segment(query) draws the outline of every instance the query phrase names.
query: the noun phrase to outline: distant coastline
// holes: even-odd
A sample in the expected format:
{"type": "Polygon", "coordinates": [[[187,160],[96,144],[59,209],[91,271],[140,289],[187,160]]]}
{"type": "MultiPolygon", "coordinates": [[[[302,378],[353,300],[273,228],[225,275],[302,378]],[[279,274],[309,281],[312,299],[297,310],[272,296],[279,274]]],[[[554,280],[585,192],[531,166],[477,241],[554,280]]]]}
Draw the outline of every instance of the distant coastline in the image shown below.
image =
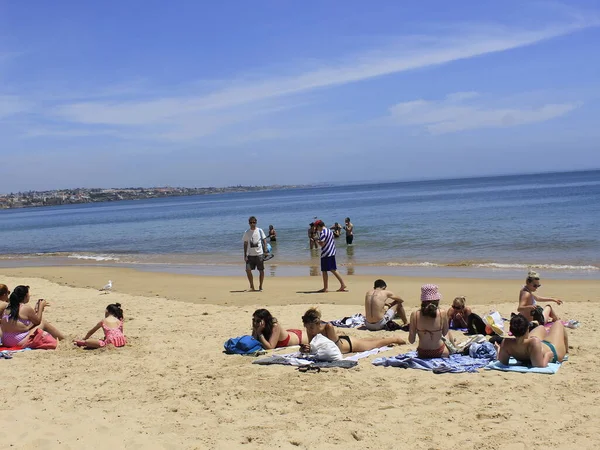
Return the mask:
{"type": "Polygon", "coordinates": [[[231,193],[291,189],[316,187],[324,185],[284,185],[250,186],[239,185],[219,188],[215,187],[191,188],[177,187],[123,188],[83,188],[22,192],[0,195],[0,209],[10,209],[61,205],[148,199],[155,198],[231,193]]]}

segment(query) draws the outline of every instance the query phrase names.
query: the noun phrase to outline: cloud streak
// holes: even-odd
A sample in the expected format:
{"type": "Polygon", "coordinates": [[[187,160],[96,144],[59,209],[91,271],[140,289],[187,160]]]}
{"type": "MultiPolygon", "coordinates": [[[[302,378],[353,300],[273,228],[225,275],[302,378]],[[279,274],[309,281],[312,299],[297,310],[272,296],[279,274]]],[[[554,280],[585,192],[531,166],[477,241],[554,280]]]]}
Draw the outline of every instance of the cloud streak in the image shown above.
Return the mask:
{"type": "Polygon", "coordinates": [[[505,51],[530,45],[599,25],[595,22],[578,21],[571,23],[532,31],[494,27],[466,30],[458,34],[419,39],[407,39],[395,44],[392,49],[354,56],[350,61],[306,71],[293,76],[279,77],[261,80],[230,81],[230,87],[203,95],[157,98],[149,100],[120,102],[88,101],[59,105],[54,108],[53,116],[74,123],[93,125],[130,126],[146,126],[169,123],[183,117],[222,110],[231,110],[242,106],[327,88],[365,81],[375,78],[505,51]]]}
{"type": "Polygon", "coordinates": [[[432,134],[442,134],[482,128],[497,128],[515,126],[547,121],[567,114],[581,105],[577,103],[551,103],[536,107],[494,107],[474,104],[468,101],[478,97],[473,93],[454,93],[439,101],[416,100],[397,104],[390,108],[390,112],[393,123],[406,126],[419,126],[423,127],[432,134]]]}

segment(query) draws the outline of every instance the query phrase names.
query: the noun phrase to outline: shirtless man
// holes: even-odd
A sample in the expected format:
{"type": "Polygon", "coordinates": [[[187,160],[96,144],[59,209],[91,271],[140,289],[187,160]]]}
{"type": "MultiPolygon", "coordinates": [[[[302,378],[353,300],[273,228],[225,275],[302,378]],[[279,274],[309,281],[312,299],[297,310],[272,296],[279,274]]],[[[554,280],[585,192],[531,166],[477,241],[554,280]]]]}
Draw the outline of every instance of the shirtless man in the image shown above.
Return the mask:
{"type": "Polygon", "coordinates": [[[365,325],[368,330],[372,331],[376,331],[385,329],[388,322],[394,319],[395,315],[399,315],[404,325],[407,325],[408,321],[402,304],[403,300],[392,292],[387,290],[387,286],[384,280],[379,279],[374,282],[374,288],[368,291],[365,296],[365,314],[366,318],[365,325]]]}
{"type": "Polygon", "coordinates": [[[529,332],[529,321],[523,314],[517,314],[511,318],[510,325],[510,330],[515,339],[507,338],[503,340],[498,353],[498,360],[503,364],[507,365],[511,356],[519,361],[530,362],[533,367],[547,367],[548,363],[562,362],[568,351],[568,337],[565,329],[561,321],[554,322],[548,332],[544,326],[538,326],[529,332]]]}
{"type": "Polygon", "coordinates": [[[353,236],[354,238],[353,231],[353,225],[351,222],[349,217],[345,217],[345,224],[344,229],[346,232],[346,241],[347,245],[351,245],[353,242],[353,236]]]}

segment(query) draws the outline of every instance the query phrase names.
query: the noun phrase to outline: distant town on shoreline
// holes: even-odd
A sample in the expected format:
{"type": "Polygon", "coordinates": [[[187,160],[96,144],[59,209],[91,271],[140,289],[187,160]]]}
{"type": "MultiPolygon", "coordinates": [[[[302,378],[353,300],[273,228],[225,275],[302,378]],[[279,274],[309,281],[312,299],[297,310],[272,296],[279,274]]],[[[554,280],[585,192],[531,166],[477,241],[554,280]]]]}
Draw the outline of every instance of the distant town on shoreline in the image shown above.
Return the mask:
{"type": "Polygon", "coordinates": [[[106,202],[184,196],[245,192],[314,187],[313,185],[280,185],[258,186],[240,186],[220,187],[222,188],[213,187],[193,188],[177,187],[125,188],[111,188],[107,189],[97,188],[82,188],[40,191],[32,191],[4,194],[0,194],[0,209],[35,207],[100,202],[106,202]]]}

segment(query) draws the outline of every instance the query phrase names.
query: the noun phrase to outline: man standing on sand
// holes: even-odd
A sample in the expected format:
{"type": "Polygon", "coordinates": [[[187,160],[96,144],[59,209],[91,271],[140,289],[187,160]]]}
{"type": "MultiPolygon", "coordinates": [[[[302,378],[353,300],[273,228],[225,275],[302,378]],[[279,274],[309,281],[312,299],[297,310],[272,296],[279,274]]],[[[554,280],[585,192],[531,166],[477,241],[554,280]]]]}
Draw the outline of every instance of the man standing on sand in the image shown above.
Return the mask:
{"type": "Polygon", "coordinates": [[[330,270],[340,283],[340,287],[337,292],[347,291],[343,280],[337,271],[336,261],[335,257],[336,253],[336,248],[332,231],[326,227],[322,220],[318,220],[313,223],[319,233],[319,239],[314,241],[321,247],[321,268],[324,287],[318,292],[328,292],[328,273],[330,270]]]}
{"type": "Polygon", "coordinates": [[[371,331],[377,331],[385,329],[388,323],[394,319],[395,315],[399,315],[404,325],[408,324],[406,314],[402,304],[403,300],[392,292],[387,290],[387,286],[384,280],[379,279],[374,282],[374,288],[368,291],[365,296],[365,327],[371,331]]]}
{"type": "Polygon", "coordinates": [[[345,217],[345,224],[344,229],[346,232],[346,241],[347,245],[351,245],[353,242],[353,225],[351,222],[349,217],[345,217]]]}
{"type": "Polygon", "coordinates": [[[259,291],[262,291],[264,278],[264,260],[263,256],[266,252],[266,236],[263,230],[256,226],[257,220],[255,216],[250,216],[249,221],[250,229],[246,230],[243,236],[244,256],[244,260],[246,264],[246,272],[250,286],[250,291],[255,291],[252,270],[258,269],[259,273],[259,291]]]}

